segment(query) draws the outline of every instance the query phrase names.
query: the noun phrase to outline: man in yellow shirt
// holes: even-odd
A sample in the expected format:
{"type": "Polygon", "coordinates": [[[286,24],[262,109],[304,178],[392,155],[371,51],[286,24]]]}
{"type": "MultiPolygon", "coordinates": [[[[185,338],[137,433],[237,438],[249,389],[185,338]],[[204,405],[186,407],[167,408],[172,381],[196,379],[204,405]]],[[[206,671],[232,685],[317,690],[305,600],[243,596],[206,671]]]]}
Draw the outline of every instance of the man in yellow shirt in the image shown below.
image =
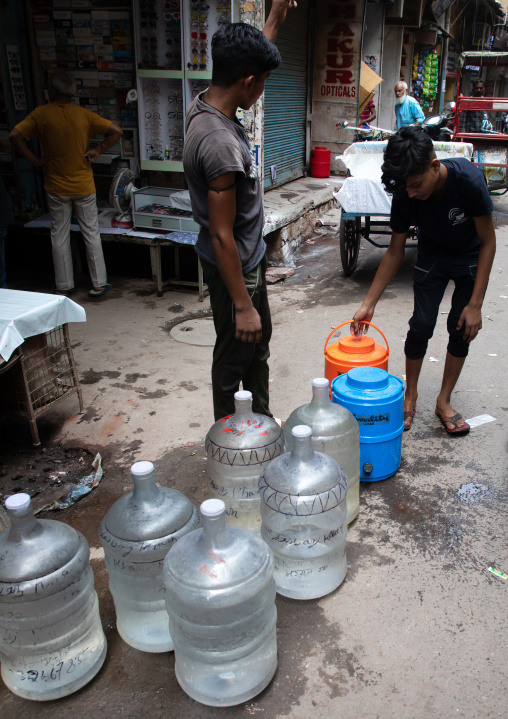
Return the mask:
{"type": "Polygon", "coordinates": [[[70,242],[70,224],[72,212],[75,213],[85,244],[88,264],[92,285],[89,295],[95,297],[102,296],[112,288],[107,279],[99,228],[95,186],[91,165],[102,153],[117,143],[122,133],[121,127],[71,102],[77,88],[73,78],[64,72],[57,71],[50,77],[49,97],[51,102],[37,108],[12,130],[9,137],[16,150],[36,167],[42,167],[48,207],[51,220],[51,236],[56,288],[56,293],[67,295],[74,289],[74,278],[70,242]],[[42,150],[42,158],[36,158],[25,142],[35,137],[39,140],[42,150]],[[104,142],[92,149],[88,149],[90,139],[97,134],[104,136],[104,142]]]}

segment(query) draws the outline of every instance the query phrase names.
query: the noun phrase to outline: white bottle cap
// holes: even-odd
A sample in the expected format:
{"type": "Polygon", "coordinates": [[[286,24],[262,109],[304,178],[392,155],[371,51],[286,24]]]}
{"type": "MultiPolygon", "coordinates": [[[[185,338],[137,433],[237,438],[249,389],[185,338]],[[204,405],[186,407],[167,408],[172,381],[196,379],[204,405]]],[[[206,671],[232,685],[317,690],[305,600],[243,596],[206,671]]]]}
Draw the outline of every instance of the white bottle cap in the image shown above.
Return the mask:
{"type": "Polygon", "coordinates": [[[313,379],[312,384],[315,387],[328,387],[329,383],[328,379],[324,378],[317,378],[313,379]]]}
{"type": "Polygon", "coordinates": [[[252,400],[252,394],[250,391],[240,390],[234,394],[234,398],[237,400],[252,400]]]}
{"type": "Polygon", "coordinates": [[[293,437],[300,438],[308,437],[312,435],[312,430],[310,426],[304,425],[298,425],[292,428],[292,433],[293,437]]]}
{"type": "Polygon", "coordinates": [[[208,499],[203,502],[200,506],[200,510],[201,514],[205,517],[209,517],[214,518],[219,516],[225,512],[225,504],[222,500],[218,499],[208,499]]]}
{"type": "Polygon", "coordinates": [[[31,499],[30,495],[26,493],[19,493],[8,497],[5,501],[5,506],[7,510],[21,511],[26,509],[30,506],[31,499]]]}
{"type": "Polygon", "coordinates": [[[152,462],[148,461],[141,461],[134,463],[131,467],[131,472],[134,476],[143,478],[149,475],[154,472],[154,466],[152,462]]]}

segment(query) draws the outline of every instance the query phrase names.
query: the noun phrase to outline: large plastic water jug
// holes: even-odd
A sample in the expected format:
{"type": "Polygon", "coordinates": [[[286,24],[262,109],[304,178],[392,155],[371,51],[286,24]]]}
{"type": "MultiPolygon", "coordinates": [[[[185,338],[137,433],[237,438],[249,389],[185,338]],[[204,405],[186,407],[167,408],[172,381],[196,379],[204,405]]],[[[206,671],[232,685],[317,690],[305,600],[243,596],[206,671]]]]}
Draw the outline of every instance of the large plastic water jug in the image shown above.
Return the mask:
{"type": "Polygon", "coordinates": [[[346,373],[352,368],[365,366],[381,368],[388,371],[389,346],[386,338],[379,328],[368,322],[361,323],[371,326],[381,334],[386,346],[379,344],[371,337],[365,334],[360,337],[349,335],[340,338],[338,342],[328,345],[330,339],[340,327],[351,324],[351,320],[342,323],[332,330],[326,340],[324,348],[325,362],[325,376],[331,384],[335,377],[346,373]]]}
{"type": "Polygon", "coordinates": [[[216,422],[210,429],[206,438],[207,469],[212,496],[224,501],[226,508],[227,523],[249,529],[260,534],[260,504],[258,492],[258,479],[264,467],[275,457],[281,454],[284,448],[284,440],[282,430],[274,420],[266,416],[252,412],[252,393],[247,391],[237,391],[235,395],[235,413],[216,422]]]}
{"type": "Polygon", "coordinates": [[[337,377],[332,383],[332,400],[348,409],[355,416],[360,428],[360,482],[379,481],[390,477],[399,469],[401,458],[402,432],[404,428],[403,412],[404,385],[401,379],[379,368],[369,367],[351,369],[347,374],[337,377]]]}
{"type": "Polygon", "coordinates": [[[100,539],[105,552],[105,561],[109,577],[109,585],[115,604],[118,632],[125,642],[137,649],[148,652],[165,652],[173,649],[173,642],[170,634],[164,596],[163,563],[168,552],[180,537],[200,526],[200,513],[182,493],[166,487],[157,487],[153,464],[146,460],[132,464],[131,471],[135,489],[114,503],[105,516],[100,527],[100,539]]]}
{"type": "Polygon", "coordinates": [[[273,578],[273,555],[262,539],[249,531],[226,524],[225,503],[212,498],[201,505],[203,528],[182,537],[165,559],[164,578],[171,634],[174,640],[176,677],[183,690],[194,699],[209,706],[232,706],[249,700],[265,688],[275,673],[277,664],[275,586],[273,578]]]}
{"type": "Polygon", "coordinates": [[[264,471],[259,480],[259,490],[261,499],[262,537],[273,551],[275,560],[275,570],[274,574],[277,590],[282,595],[296,599],[311,599],[323,596],[337,588],[343,580],[347,571],[346,552],[346,535],[347,531],[346,510],[347,476],[334,459],[320,452],[315,452],[312,446],[312,430],[305,425],[292,428],[292,451],[273,460],[264,471]]]}
{"type": "Polygon", "coordinates": [[[311,427],[312,433],[312,445],[315,451],[322,452],[333,458],[345,472],[348,480],[347,501],[347,521],[348,525],[355,519],[359,511],[359,482],[360,460],[359,428],[357,422],[350,411],[340,405],[332,403],[329,396],[329,381],[324,378],[315,378],[312,383],[312,400],[309,404],[303,405],[293,411],[286,422],[284,428],[285,445],[288,452],[292,450],[292,428],[298,425],[306,425],[311,427]]]}
{"type": "Polygon", "coordinates": [[[92,570],[89,563],[89,545],[82,534],[64,523],[52,520],[37,520],[33,513],[29,494],[20,493],[7,498],[5,505],[12,525],[0,534],[0,646],[1,674],[6,686],[14,693],[26,699],[45,701],[60,698],[79,690],[95,676],[104,662],[107,646],[100,620],[92,570]]]}

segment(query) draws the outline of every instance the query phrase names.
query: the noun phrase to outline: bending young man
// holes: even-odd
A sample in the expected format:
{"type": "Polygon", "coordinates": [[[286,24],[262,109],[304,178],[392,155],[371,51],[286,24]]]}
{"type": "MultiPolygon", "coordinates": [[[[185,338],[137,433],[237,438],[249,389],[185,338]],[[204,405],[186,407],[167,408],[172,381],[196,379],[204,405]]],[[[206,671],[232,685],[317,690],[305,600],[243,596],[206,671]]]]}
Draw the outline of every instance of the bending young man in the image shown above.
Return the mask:
{"type": "Polygon", "coordinates": [[[372,319],[377,303],[401,264],[408,230],[413,225],[418,226],[418,252],[414,275],[414,307],[405,344],[406,366],[406,387],[404,403],[404,429],[411,428],[416,409],[418,380],[425,354],[436,323],[440,304],[449,281],[454,281],[455,285],[447,324],[449,339],[442,383],[435,411],[449,434],[467,434],[469,426],[451,404],[451,394],[457,382],[471,343],[482,327],[481,309],[495,253],[495,234],[492,216],[493,206],[482,172],[464,158],[439,161],[436,157],[432,141],[419,127],[405,127],[390,138],[384,156],[382,181],[387,191],[393,194],[390,224],[392,231],[390,244],[361,308],[354,315],[351,332],[360,336],[364,328],[361,323],[372,319]]]}
{"type": "Polygon", "coordinates": [[[263,195],[247,136],[236,116],[237,107],[248,110],[262,94],[270,72],[280,64],[280,54],[273,42],[289,8],[297,4],[292,0],[275,0],[263,32],[247,24],[231,24],[216,33],[212,40],[213,75],[210,87],[196,98],[187,112],[184,154],[184,170],[191,197],[194,219],[201,225],[196,250],[200,257],[209,291],[217,337],[213,353],[212,374],[214,413],[216,420],[234,412],[234,395],[240,384],[253,394],[253,411],[269,416],[268,365],[271,322],[265,278],[266,262],[263,235],[263,195]]]}

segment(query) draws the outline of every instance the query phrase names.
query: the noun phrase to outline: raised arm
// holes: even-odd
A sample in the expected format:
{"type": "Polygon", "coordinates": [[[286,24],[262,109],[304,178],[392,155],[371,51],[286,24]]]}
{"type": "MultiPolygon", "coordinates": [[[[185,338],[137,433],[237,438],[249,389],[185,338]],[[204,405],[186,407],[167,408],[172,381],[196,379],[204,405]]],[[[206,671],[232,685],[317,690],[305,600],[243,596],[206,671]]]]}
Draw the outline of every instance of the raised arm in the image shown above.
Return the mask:
{"type": "Polygon", "coordinates": [[[279,28],[284,21],[289,8],[295,8],[297,4],[296,0],[273,0],[269,16],[263,30],[264,35],[272,42],[276,42],[275,41],[279,28]]]}
{"type": "Polygon", "coordinates": [[[464,326],[464,339],[470,342],[475,338],[482,327],[481,311],[496,249],[496,240],[492,214],[474,218],[475,225],[480,241],[480,248],[475,281],[471,298],[468,304],[464,309],[457,324],[457,330],[464,326]]]}
{"type": "Polygon", "coordinates": [[[236,338],[246,342],[260,342],[262,333],[262,328],[260,316],[254,307],[244,281],[241,263],[233,233],[233,229],[236,212],[236,190],[235,186],[236,172],[228,172],[216,178],[210,183],[208,195],[209,217],[210,224],[209,229],[211,242],[218,270],[231,297],[235,308],[236,338]]]}
{"type": "Polygon", "coordinates": [[[355,313],[351,327],[352,334],[359,337],[365,332],[367,332],[368,327],[361,325],[362,321],[370,322],[374,314],[375,308],[384,291],[397,272],[404,258],[405,244],[407,233],[397,233],[393,232],[391,237],[390,244],[380,264],[366,297],[359,310],[355,313]]]}

